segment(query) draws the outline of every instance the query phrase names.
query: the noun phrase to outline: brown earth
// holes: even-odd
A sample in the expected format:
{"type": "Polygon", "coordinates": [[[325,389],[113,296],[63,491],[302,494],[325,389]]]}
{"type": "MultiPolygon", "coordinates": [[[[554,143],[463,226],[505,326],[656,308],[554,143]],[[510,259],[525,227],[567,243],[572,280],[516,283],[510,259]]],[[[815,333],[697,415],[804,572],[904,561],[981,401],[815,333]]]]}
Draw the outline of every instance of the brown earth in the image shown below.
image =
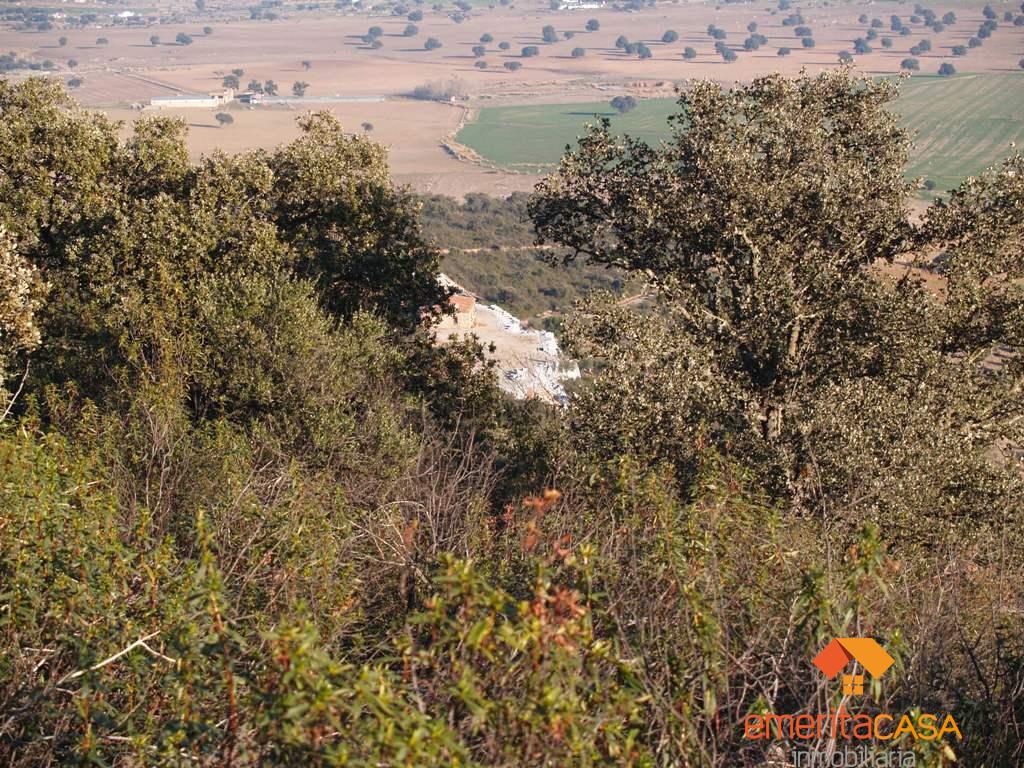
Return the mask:
{"type": "MultiPolygon", "coordinates": [[[[673,82],[700,77],[732,82],[775,70],[790,74],[835,66],[839,50],[852,50],[852,41],[867,30],[857,19],[862,12],[882,20],[879,36],[892,36],[895,46],[856,58],[858,67],[869,73],[895,73],[911,45],[927,37],[934,50],[919,57],[923,72],[934,72],[942,61],[954,61],[961,72],[1003,72],[1015,69],[1024,52],[1024,29],[1001,21],[1003,10],[1020,10],[1013,4],[993,4],[1000,18],[998,31],[964,60],[950,57],[949,48],[966,42],[982,22],[981,4],[930,6],[940,15],[953,9],[959,21],[938,34],[917,24],[908,38],[888,32],[891,13],[907,21],[913,6],[898,2],[800,8],[818,43],[814,49],[802,49],[791,27],[780,24],[788,12],[766,10],[765,6],[669,3],[631,13],[609,10],[550,11],[542,1],[489,8],[478,6],[461,25],[426,5],[417,37],[403,37],[405,17],[356,13],[279,11],[287,17],[275,22],[219,19],[214,15],[194,15],[189,23],[27,33],[0,29],[0,50],[63,64],[68,58],[77,58],[84,85],[74,93],[83,104],[104,109],[120,119],[132,120],[141,113],[127,108],[156,96],[214,91],[232,68],[244,69],[243,86],[250,78],[275,80],[284,94],[297,79],[309,82],[309,96],[399,97],[425,82],[457,78],[469,104],[593,100],[608,88],[650,95],[670,93],[673,82]],[[710,23],[727,30],[729,45],[740,48],[752,20],[770,42],[758,52],[740,52],[737,63],[724,64],[705,31],[710,23]],[[649,61],[627,56],[613,46],[619,34],[648,43],[655,55],[649,61]],[[495,36],[487,51],[488,70],[476,69],[471,49],[485,32],[495,36]],[[374,25],[384,28],[383,47],[374,51],[358,38],[374,25]],[[541,28],[548,24],[575,36],[547,46],[541,40],[541,28]],[[518,53],[525,45],[538,45],[542,55],[523,60],[518,53]],[[671,45],[659,42],[665,29],[676,29],[680,39],[671,45]],[[172,43],[179,31],[192,35],[195,42],[187,47],[172,43]],[[431,36],[443,41],[443,48],[426,52],[422,43],[431,36]],[[699,51],[690,63],[680,56],[686,45],[699,51]],[[514,59],[524,66],[514,74],[501,65],[514,59]],[[598,33],[583,30],[590,17],[601,23],[598,33]],[[573,60],[569,52],[577,46],[587,49],[587,56],[573,60]],[[793,54],[781,59],[775,50],[790,46],[793,54]],[[164,42],[154,47],[147,42],[154,33],[164,42]],[[501,40],[511,43],[508,53],[496,49],[501,40]],[[64,48],[56,44],[62,34],[70,40],[64,48]],[[205,24],[215,29],[209,37],[201,33],[205,24]],[[109,45],[96,46],[97,37],[107,37],[109,45]]],[[[419,189],[458,195],[474,190],[500,194],[532,187],[536,178],[483,169],[455,158],[443,144],[460,123],[461,109],[448,105],[388,100],[384,102],[331,104],[330,108],[355,131],[363,121],[374,124],[373,136],[390,146],[395,176],[419,189]]],[[[289,108],[233,109],[233,126],[218,129],[210,111],[190,110],[180,112],[192,126],[190,144],[194,156],[219,148],[227,150],[273,146],[295,135],[294,115],[313,104],[289,108]]]]}

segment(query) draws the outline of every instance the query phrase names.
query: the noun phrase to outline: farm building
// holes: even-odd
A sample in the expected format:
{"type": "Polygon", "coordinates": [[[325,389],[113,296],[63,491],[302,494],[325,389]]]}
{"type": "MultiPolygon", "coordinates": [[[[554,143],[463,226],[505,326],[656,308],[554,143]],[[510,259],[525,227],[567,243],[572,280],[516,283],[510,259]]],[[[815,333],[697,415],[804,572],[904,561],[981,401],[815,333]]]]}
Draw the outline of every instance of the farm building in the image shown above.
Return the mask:
{"type": "Polygon", "coordinates": [[[151,98],[149,108],[214,108],[226,104],[234,99],[234,92],[230,89],[202,95],[197,94],[159,97],[151,98]]]}

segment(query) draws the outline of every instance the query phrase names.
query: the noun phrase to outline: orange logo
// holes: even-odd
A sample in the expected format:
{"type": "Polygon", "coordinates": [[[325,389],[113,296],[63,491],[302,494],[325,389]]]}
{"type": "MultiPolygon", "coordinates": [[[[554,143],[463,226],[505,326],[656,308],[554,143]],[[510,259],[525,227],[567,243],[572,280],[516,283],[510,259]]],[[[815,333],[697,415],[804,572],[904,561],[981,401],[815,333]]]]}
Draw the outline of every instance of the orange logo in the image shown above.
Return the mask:
{"type": "MultiPolygon", "coordinates": [[[[811,662],[831,681],[854,659],[875,678],[881,677],[893,664],[894,660],[879,643],[870,638],[835,638],[811,662]]],[[[843,695],[856,695],[863,694],[865,676],[856,674],[843,674],[843,695]]]]}

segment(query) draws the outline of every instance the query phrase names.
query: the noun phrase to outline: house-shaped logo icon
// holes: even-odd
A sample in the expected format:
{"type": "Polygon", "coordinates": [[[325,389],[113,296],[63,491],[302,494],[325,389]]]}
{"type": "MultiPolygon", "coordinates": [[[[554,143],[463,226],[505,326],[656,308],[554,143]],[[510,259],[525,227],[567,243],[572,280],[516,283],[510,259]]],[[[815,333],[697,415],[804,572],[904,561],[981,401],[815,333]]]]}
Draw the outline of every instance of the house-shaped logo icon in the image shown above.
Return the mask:
{"type": "MultiPolygon", "coordinates": [[[[893,664],[894,660],[877,641],[870,638],[835,638],[811,662],[831,681],[854,659],[875,678],[881,677],[893,664]]],[[[845,674],[843,678],[843,695],[863,694],[864,675],[855,675],[845,674]]]]}

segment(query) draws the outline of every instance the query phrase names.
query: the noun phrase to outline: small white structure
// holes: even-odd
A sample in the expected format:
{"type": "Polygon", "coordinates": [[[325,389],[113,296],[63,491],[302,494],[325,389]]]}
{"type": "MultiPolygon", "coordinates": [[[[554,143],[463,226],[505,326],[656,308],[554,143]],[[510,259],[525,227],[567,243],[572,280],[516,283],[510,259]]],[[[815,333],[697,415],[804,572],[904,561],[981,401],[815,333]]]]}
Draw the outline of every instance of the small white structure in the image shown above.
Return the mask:
{"type": "Polygon", "coordinates": [[[234,99],[234,92],[230,88],[223,91],[214,92],[206,95],[186,95],[155,97],[150,100],[149,108],[214,108],[230,102],[234,99]]]}

